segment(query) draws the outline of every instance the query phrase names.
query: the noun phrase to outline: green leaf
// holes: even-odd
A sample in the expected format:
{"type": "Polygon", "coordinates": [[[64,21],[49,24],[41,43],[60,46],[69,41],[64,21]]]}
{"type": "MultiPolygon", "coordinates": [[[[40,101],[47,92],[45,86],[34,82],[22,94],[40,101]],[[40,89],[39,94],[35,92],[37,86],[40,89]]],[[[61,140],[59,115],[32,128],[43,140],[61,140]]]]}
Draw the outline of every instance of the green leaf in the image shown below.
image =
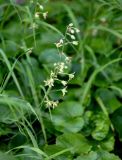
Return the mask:
{"type": "Polygon", "coordinates": [[[108,75],[106,74],[106,72],[104,72],[105,74],[103,75],[102,73],[98,73],[98,75],[96,76],[95,81],[93,82],[95,86],[99,87],[100,89],[102,87],[105,88],[109,86],[109,81],[107,80],[108,75]],[[107,76],[107,77],[106,76],[107,76]]]}
{"type": "MultiPolygon", "coordinates": [[[[23,33],[24,29],[22,26],[23,25],[19,25],[21,24],[15,21],[14,20],[14,24],[12,21],[9,21],[8,26],[7,24],[6,28],[4,28],[3,34],[5,39],[8,39],[14,42],[20,42],[20,37],[21,39],[24,35],[24,31],[23,33]],[[13,35],[14,33],[14,37],[13,35]],[[17,29],[18,28],[20,29],[17,29]]],[[[14,13],[15,11],[16,10],[12,11],[10,11],[14,13]]],[[[19,46],[19,43],[18,44],[19,46]]]]}
{"type": "Polygon", "coordinates": [[[4,50],[8,58],[9,57],[15,57],[19,52],[19,48],[16,43],[15,43],[12,41],[6,41],[5,44],[6,42],[6,46],[5,50],[4,50]]]}
{"type": "Polygon", "coordinates": [[[69,150],[68,150],[63,147],[56,145],[47,145],[49,146],[45,146],[44,150],[45,152],[49,157],[56,158],[56,160],[67,160],[67,158],[70,159],[71,158],[71,154],[70,154],[69,150]]]}
{"type": "Polygon", "coordinates": [[[18,63],[17,69],[20,73],[21,78],[25,86],[25,87],[29,87],[29,79],[30,77],[28,75],[26,70],[24,69],[27,68],[27,66],[29,67],[32,73],[33,78],[36,86],[40,85],[41,81],[42,83],[46,78],[46,76],[43,69],[40,69],[38,61],[34,58],[30,57],[29,56],[29,60],[25,59],[24,60],[23,58],[21,63],[18,63]]]}
{"type": "Polygon", "coordinates": [[[97,90],[96,93],[96,98],[97,96],[101,98],[109,113],[112,113],[121,106],[121,104],[117,99],[114,92],[111,91],[107,89],[101,88],[97,90]]]}
{"type": "Polygon", "coordinates": [[[27,140],[25,136],[19,133],[18,134],[11,138],[10,142],[9,147],[14,148],[19,146],[24,145],[27,140]]]}
{"type": "Polygon", "coordinates": [[[82,134],[78,133],[66,133],[62,135],[58,137],[57,136],[56,143],[56,144],[62,147],[64,147],[68,149],[70,149],[71,153],[80,153],[78,154],[84,153],[88,153],[91,149],[92,147],[87,140],[82,134]]]}
{"type": "Polygon", "coordinates": [[[110,51],[112,47],[112,45],[111,41],[106,39],[106,40],[102,38],[93,38],[91,42],[91,46],[95,52],[102,54],[108,54],[110,51]]]}
{"type": "Polygon", "coordinates": [[[120,139],[122,142],[122,108],[120,108],[116,110],[111,116],[111,120],[115,128],[119,134],[120,139]]]}
{"type": "Polygon", "coordinates": [[[15,97],[11,97],[7,95],[0,95],[0,122],[8,124],[15,123],[13,122],[20,121],[18,120],[25,117],[23,116],[27,113],[30,113],[30,104],[27,102],[19,98],[15,97]]]}
{"type": "Polygon", "coordinates": [[[0,84],[2,84],[3,79],[4,71],[0,65],[0,84]]]}
{"type": "Polygon", "coordinates": [[[18,160],[13,157],[13,156],[6,153],[4,153],[0,151],[0,160],[18,160]]]}
{"type": "Polygon", "coordinates": [[[112,65],[110,69],[109,67],[108,70],[107,70],[109,74],[109,78],[110,78],[114,81],[116,82],[120,80],[122,80],[122,70],[121,72],[122,68],[121,65],[112,65]]]}
{"type": "Polygon", "coordinates": [[[60,60],[60,56],[57,51],[56,49],[45,49],[41,54],[39,57],[39,61],[43,63],[43,64],[47,64],[47,65],[51,63],[51,64],[54,63],[61,61],[60,60]]]}
{"type": "Polygon", "coordinates": [[[62,103],[56,108],[52,111],[52,121],[55,127],[58,131],[65,132],[73,132],[75,133],[81,130],[84,124],[84,121],[82,117],[83,112],[83,108],[81,104],[77,102],[73,101],[68,101],[70,102],[64,102],[62,103]]]}
{"type": "Polygon", "coordinates": [[[109,120],[105,114],[101,112],[101,113],[98,112],[96,116],[93,117],[93,124],[95,129],[92,131],[92,137],[96,140],[100,141],[104,139],[107,135],[109,130],[110,124],[109,120]]]}
{"type": "Polygon", "coordinates": [[[9,127],[8,129],[8,125],[7,127],[4,123],[0,123],[0,136],[5,135],[6,135],[12,132],[12,131],[9,127]]]}
{"type": "Polygon", "coordinates": [[[47,145],[49,146],[45,146],[44,150],[47,155],[49,156],[58,152],[64,149],[65,148],[57,145],[47,145]]]}
{"type": "Polygon", "coordinates": [[[107,138],[106,138],[102,141],[101,141],[100,145],[102,149],[108,151],[112,151],[114,148],[114,144],[115,140],[113,135],[108,134],[107,138]]]}
{"type": "Polygon", "coordinates": [[[76,158],[75,160],[97,160],[97,153],[93,151],[91,151],[91,152],[85,155],[81,155],[76,158]]]}
{"type": "Polygon", "coordinates": [[[92,151],[88,154],[85,155],[81,155],[74,160],[119,160],[121,159],[117,156],[113,154],[103,150],[96,152],[92,151]]]}
{"type": "Polygon", "coordinates": [[[98,160],[122,160],[120,158],[112,153],[106,152],[108,151],[102,151],[98,152],[98,160]]]}

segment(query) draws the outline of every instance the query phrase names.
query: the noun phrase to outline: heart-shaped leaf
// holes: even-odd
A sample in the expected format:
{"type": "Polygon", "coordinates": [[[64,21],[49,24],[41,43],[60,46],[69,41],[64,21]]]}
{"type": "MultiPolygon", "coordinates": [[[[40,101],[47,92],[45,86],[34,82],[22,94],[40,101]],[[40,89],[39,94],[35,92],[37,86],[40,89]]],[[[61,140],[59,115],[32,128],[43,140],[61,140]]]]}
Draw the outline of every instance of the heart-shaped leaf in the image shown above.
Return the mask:
{"type": "Polygon", "coordinates": [[[65,132],[73,132],[75,133],[81,130],[84,124],[84,121],[82,116],[83,112],[83,108],[81,104],[77,102],[73,101],[68,101],[70,102],[66,102],[62,103],[56,108],[52,111],[52,121],[55,127],[58,131],[65,132]]]}
{"type": "Polygon", "coordinates": [[[92,146],[88,143],[87,139],[81,134],[77,133],[66,133],[62,135],[58,137],[57,136],[56,144],[63,147],[70,149],[71,153],[79,153],[79,154],[83,153],[87,153],[91,150],[92,146]]]}

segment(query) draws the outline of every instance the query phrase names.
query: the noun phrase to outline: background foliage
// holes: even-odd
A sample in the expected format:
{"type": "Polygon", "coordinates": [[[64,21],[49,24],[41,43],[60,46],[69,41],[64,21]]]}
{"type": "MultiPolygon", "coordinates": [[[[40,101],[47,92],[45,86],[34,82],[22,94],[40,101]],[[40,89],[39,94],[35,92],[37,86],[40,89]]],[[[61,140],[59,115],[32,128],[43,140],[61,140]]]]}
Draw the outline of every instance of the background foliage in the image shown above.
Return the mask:
{"type": "MultiPolygon", "coordinates": [[[[39,0],[35,0],[34,2],[28,1],[1,0],[0,3],[0,160],[34,160],[38,159],[53,160],[120,160],[122,157],[122,126],[122,106],[121,102],[122,98],[122,48],[121,44],[122,40],[122,4],[121,0],[58,0],[47,0],[43,1],[39,0]],[[69,23],[73,23],[75,27],[79,28],[81,32],[77,36],[79,43],[77,47],[67,46],[65,49],[65,53],[72,58],[72,63],[67,72],[71,73],[75,71],[75,77],[68,86],[68,93],[63,98],[60,92],[50,92],[49,96],[54,100],[58,100],[60,103],[58,107],[51,111],[51,118],[47,108],[41,104],[45,92],[44,85],[44,81],[49,75],[53,64],[59,61],[59,57],[54,44],[61,38],[65,31],[66,27],[69,23]],[[35,12],[39,12],[39,8],[37,2],[44,6],[44,12],[48,11],[48,15],[45,21],[42,15],[37,19],[35,17],[35,12]]],[[[54,89],[58,89],[59,85],[56,83],[54,89]]],[[[62,78],[66,80],[67,76],[62,78]]]]}

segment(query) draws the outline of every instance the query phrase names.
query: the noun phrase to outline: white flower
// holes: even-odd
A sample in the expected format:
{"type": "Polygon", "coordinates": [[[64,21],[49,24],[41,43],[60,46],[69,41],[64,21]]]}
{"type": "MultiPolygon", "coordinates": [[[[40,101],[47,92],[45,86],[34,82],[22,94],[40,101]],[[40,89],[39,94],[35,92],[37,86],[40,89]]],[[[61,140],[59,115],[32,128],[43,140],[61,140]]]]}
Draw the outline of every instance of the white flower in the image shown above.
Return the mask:
{"type": "Polygon", "coordinates": [[[70,32],[73,34],[76,32],[72,29],[70,29],[70,32]]]}
{"type": "Polygon", "coordinates": [[[34,48],[28,48],[26,52],[29,54],[31,54],[33,49],[34,48]]]}
{"type": "Polygon", "coordinates": [[[65,53],[63,52],[60,53],[65,56],[65,53]]]}
{"type": "Polygon", "coordinates": [[[51,71],[50,76],[51,77],[56,78],[56,76],[55,72],[51,71]]]}
{"type": "Polygon", "coordinates": [[[73,25],[73,23],[70,23],[68,26],[72,27],[73,25]]]}
{"type": "Polygon", "coordinates": [[[61,82],[65,87],[67,84],[67,82],[62,80],[61,82]]]}
{"type": "Polygon", "coordinates": [[[98,34],[98,30],[97,29],[93,29],[92,32],[92,36],[96,36],[98,34]]]}
{"type": "Polygon", "coordinates": [[[58,103],[60,102],[56,101],[52,101],[52,107],[53,109],[58,106],[58,103]]]}
{"type": "Polygon", "coordinates": [[[76,30],[75,28],[77,34],[78,32],[79,34],[80,30],[76,28],[76,30]]]}
{"type": "Polygon", "coordinates": [[[38,27],[39,26],[35,23],[33,23],[30,27],[30,29],[37,29],[38,27]]]}
{"type": "Polygon", "coordinates": [[[39,14],[41,13],[37,12],[35,14],[35,18],[39,18],[39,14]]]}
{"type": "Polygon", "coordinates": [[[62,46],[62,44],[60,43],[55,43],[56,47],[58,48],[62,46]]]}
{"type": "Polygon", "coordinates": [[[63,95],[64,96],[67,92],[67,87],[66,87],[61,90],[63,95]]]}
{"type": "Polygon", "coordinates": [[[66,56],[65,61],[67,62],[65,63],[70,63],[71,61],[71,57],[66,56]]]}
{"type": "Polygon", "coordinates": [[[54,63],[54,66],[57,66],[57,63],[54,63]]]}
{"type": "Polygon", "coordinates": [[[64,62],[61,62],[59,65],[59,73],[63,73],[64,71],[65,66],[64,62]]]}
{"type": "Polygon", "coordinates": [[[75,36],[74,35],[70,35],[71,39],[75,40],[75,36]]]}
{"type": "Polygon", "coordinates": [[[54,85],[54,80],[55,79],[51,78],[49,79],[45,81],[44,80],[45,86],[53,87],[54,85]]]}
{"type": "Polygon", "coordinates": [[[63,44],[63,39],[60,39],[60,41],[56,43],[55,44],[57,48],[61,47],[63,44]]]}
{"type": "Polygon", "coordinates": [[[74,77],[74,73],[70,74],[69,75],[69,80],[73,79],[74,77]]]}
{"type": "Polygon", "coordinates": [[[104,17],[103,17],[99,20],[104,23],[106,22],[106,18],[104,17]]]}
{"type": "Polygon", "coordinates": [[[59,43],[63,44],[63,39],[60,39],[59,43]]]}
{"type": "Polygon", "coordinates": [[[44,101],[46,105],[47,108],[52,106],[52,100],[51,102],[48,98],[46,101],[44,101]]]}
{"type": "Polygon", "coordinates": [[[46,19],[47,18],[48,12],[44,12],[43,15],[44,19],[46,19]]]}
{"type": "Polygon", "coordinates": [[[72,44],[77,45],[78,45],[78,41],[73,41],[72,44]]]}
{"type": "Polygon", "coordinates": [[[52,107],[54,110],[55,106],[56,108],[59,102],[57,101],[52,101],[48,99],[45,101],[44,101],[46,105],[47,109],[48,108],[52,107]]]}
{"type": "Polygon", "coordinates": [[[41,10],[45,9],[44,8],[43,6],[39,4],[40,11],[41,10]]]}
{"type": "Polygon", "coordinates": [[[65,68],[67,68],[67,67],[64,62],[60,62],[58,63],[54,63],[55,69],[56,69],[58,73],[63,73],[65,68]]]}

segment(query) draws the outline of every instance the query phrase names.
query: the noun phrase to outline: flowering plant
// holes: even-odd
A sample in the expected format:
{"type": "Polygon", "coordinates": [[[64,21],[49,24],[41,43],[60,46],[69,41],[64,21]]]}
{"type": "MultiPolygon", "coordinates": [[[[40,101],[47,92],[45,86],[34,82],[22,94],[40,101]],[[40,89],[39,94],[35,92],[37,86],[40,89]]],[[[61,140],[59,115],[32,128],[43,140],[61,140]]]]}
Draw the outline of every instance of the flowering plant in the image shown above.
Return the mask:
{"type": "Polygon", "coordinates": [[[58,0],[54,1],[44,0],[0,0],[0,143],[0,159],[5,160],[87,160],[120,160],[119,156],[122,157],[121,152],[121,147],[122,131],[121,127],[122,121],[122,109],[121,105],[122,91],[122,85],[121,44],[122,34],[121,30],[122,26],[121,19],[121,6],[119,0],[104,0],[90,1],[82,0],[62,1],[58,0]]]}

